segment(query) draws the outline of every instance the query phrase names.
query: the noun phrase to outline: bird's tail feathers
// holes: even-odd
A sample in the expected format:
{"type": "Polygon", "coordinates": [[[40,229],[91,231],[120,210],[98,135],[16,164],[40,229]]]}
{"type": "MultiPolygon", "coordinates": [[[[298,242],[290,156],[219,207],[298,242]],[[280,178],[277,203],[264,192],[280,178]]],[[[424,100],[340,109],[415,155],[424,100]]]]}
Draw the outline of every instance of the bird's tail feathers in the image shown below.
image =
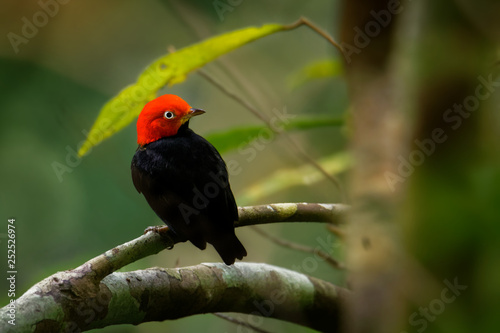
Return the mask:
{"type": "Polygon", "coordinates": [[[230,265],[234,263],[236,259],[242,260],[247,254],[246,250],[242,244],[236,236],[233,231],[232,233],[228,233],[222,236],[218,235],[217,239],[211,242],[214,247],[221,257],[225,263],[225,264],[230,265]]]}

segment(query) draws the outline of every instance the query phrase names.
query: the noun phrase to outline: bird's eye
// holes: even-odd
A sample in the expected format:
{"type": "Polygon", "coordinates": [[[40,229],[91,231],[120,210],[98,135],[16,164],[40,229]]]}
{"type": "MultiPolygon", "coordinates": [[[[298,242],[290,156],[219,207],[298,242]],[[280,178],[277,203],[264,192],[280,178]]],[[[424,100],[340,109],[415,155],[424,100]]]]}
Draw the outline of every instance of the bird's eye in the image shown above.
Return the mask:
{"type": "Polygon", "coordinates": [[[174,113],[170,111],[166,111],[164,114],[164,117],[167,119],[171,119],[175,117],[175,114],[174,113]]]}

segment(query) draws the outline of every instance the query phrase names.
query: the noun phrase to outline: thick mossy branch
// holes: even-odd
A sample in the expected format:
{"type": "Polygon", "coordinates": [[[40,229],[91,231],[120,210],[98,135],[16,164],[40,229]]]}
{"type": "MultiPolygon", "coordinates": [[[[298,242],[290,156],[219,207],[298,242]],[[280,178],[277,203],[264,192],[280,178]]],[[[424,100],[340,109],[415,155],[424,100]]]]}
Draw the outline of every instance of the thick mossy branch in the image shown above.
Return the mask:
{"type": "Polygon", "coordinates": [[[35,285],[16,301],[16,326],[8,325],[8,309],[4,308],[0,310],[0,332],[77,332],[119,324],[139,324],[144,322],[174,319],[197,314],[216,312],[238,312],[280,319],[323,331],[338,331],[340,314],[340,309],[350,296],[350,292],[327,282],[292,271],[266,264],[246,263],[239,263],[229,266],[222,263],[209,263],[188,267],[171,269],[155,268],[140,271],[112,273],[96,285],[85,278],[88,272],[78,271],[59,272],[35,285]]]}

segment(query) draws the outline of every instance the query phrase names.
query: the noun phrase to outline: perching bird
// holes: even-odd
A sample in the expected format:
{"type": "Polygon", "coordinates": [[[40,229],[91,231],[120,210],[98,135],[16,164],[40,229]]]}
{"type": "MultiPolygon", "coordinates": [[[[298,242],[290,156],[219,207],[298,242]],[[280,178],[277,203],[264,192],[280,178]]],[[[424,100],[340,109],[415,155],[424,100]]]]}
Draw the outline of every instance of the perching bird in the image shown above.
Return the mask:
{"type": "Polygon", "coordinates": [[[234,223],[238,218],[237,206],[228,181],[228,175],[225,163],[216,149],[206,140],[189,129],[189,119],[206,112],[192,107],[177,95],[163,95],[147,103],[141,112],[137,122],[138,148],[133,158],[131,167],[133,183],[138,192],[143,194],[151,207],[169,228],[183,241],[189,241],[202,250],[206,248],[206,242],[212,244],[227,265],[233,264],[236,258],[241,259],[248,254],[234,233],[234,223]]]}

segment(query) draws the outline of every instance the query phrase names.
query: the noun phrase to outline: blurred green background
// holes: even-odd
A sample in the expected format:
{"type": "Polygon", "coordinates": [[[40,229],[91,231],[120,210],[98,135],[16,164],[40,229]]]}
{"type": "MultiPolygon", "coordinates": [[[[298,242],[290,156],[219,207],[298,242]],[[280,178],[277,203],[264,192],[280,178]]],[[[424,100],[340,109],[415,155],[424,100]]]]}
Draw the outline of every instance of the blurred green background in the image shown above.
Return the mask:
{"type": "MultiPolygon", "coordinates": [[[[130,162],[136,148],[135,123],[95,148],[83,160],[76,159],[76,152],[103,104],[136,78],[149,63],[166,53],[168,47],[180,48],[217,34],[248,26],[270,23],[292,23],[303,15],[335,36],[339,11],[337,1],[234,1],[231,9],[220,14],[212,1],[92,1],[60,4],[55,15],[15,51],[7,37],[0,40],[0,169],[1,253],[6,253],[7,218],[16,218],[17,297],[34,284],[57,271],[70,269],[105,251],[140,235],[146,227],[160,223],[142,196],[135,191],[130,178],[130,162]],[[58,175],[55,165],[67,171],[58,175]]],[[[342,116],[347,108],[346,86],[341,78],[322,78],[298,85],[294,84],[297,73],[311,63],[339,56],[335,48],[305,27],[269,36],[237,50],[204,67],[209,74],[269,115],[276,109],[300,116],[342,116]]],[[[267,176],[279,175],[283,170],[300,168],[305,164],[283,138],[276,137],[249,162],[247,156],[235,150],[224,155],[225,160],[236,160],[242,167],[242,172],[230,179],[238,205],[247,205],[277,202],[339,202],[340,196],[332,182],[311,182],[306,173],[300,184],[262,196],[247,196],[248,189],[267,176]]],[[[179,94],[193,106],[207,110],[207,114],[191,122],[191,127],[202,136],[236,127],[261,123],[256,117],[194,72],[185,82],[159,92],[179,94]]],[[[264,262],[298,270],[339,284],[343,284],[343,276],[320,261],[311,263],[310,256],[277,247],[248,228],[241,228],[236,232],[250,254],[244,261],[264,262]]],[[[152,332],[204,330],[208,332],[233,332],[237,327],[211,315],[204,315],[167,322],[105,328],[101,332],[152,332]]],[[[336,126],[290,133],[315,160],[343,151],[346,140],[344,131],[336,126]]],[[[212,248],[202,252],[190,244],[178,244],[174,249],[129,265],[126,271],[154,266],[173,267],[221,260],[212,248]]],[[[262,227],[271,233],[315,247],[333,239],[321,224],[282,224],[262,227]]],[[[4,2],[0,17],[1,31],[5,37],[10,31],[22,36],[23,16],[31,21],[42,9],[36,1],[4,2]]],[[[305,331],[293,325],[266,319],[264,327],[275,332],[305,331]]],[[[1,305],[9,302],[5,292],[0,297],[1,305]]],[[[6,259],[1,259],[2,272],[6,271],[6,259]]],[[[1,279],[1,290],[5,290],[7,280],[1,279]]]]}

